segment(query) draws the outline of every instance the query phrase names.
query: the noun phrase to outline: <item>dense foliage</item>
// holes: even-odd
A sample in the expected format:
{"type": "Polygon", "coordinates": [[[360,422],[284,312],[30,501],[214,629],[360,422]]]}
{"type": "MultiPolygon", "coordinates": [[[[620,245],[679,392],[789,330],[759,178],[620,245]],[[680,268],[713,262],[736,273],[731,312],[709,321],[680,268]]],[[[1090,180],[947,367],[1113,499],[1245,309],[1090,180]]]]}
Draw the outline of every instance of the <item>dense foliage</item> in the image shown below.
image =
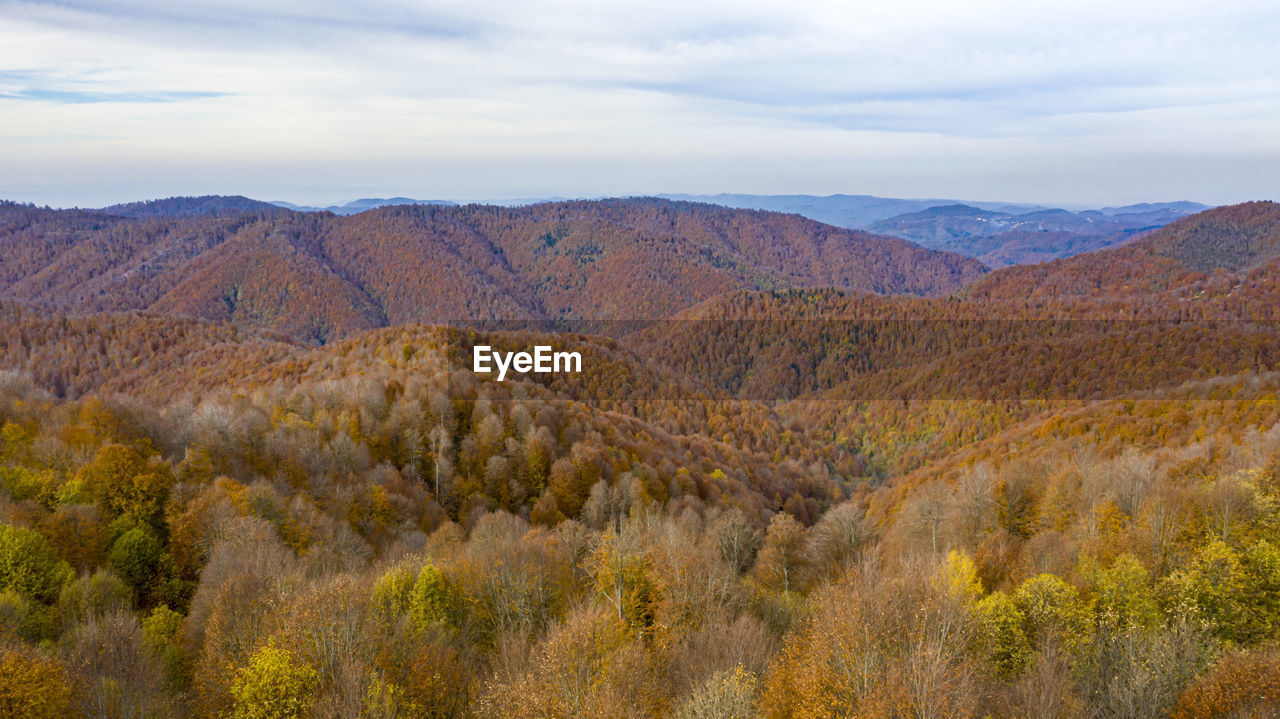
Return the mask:
{"type": "MultiPolygon", "coordinates": [[[[477,340],[515,347],[569,336],[410,325],[371,330],[317,345],[229,323],[145,313],[84,313],[16,304],[0,311],[0,716],[387,717],[1243,717],[1280,713],[1280,383],[1267,324],[1224,323],[1244,310],[1265,318],[1272,258],[1214,270],[1213,281],[1244,289],[1204,297],[1191,324],[1241,352],[1200,352],[1177,325],[1130,322],[1071,337],[1044,330],[1055,320],[1157,311],[1166,264],[1181,258],[1131,256],[1144,283],[1095,299],[1000,298],[993,289],[1037,281],[1004,274],[960,297],[893,299],[827,289],[723,294],[680,317],[619,338],[572,335],[597,370],[577,379],[476,377],[464,348],[477,340]],[[1085,396],[986,397],[943,392],[987,379],[1023,385],[1038,378],[1104,378],[1134,372],[1085,396]],[[995,351],[982,321],[1018,319],[995,351]],[[885,386],[922,392],[884,400],[856,396],[885,386]]],[[[699,222],[702,210],[650,205],[648,222],[699,222]]],[[[260,222],[216,205],[202,222],[260,222]]],[[[365,220],[425,217],[442,209],[391,210],[365,220]]],[[[1062,283],[1035,267],[1022,270],[1048,289],[1062,283]]]]}

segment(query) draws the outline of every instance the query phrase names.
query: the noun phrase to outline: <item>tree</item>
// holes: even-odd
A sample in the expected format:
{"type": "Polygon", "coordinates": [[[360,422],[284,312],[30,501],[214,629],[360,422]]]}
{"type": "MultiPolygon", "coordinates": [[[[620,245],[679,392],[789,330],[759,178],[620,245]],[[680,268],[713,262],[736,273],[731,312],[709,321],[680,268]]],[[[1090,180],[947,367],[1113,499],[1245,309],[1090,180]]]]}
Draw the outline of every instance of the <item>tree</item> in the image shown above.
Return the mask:
{"type": "Polygon", "coordinates": [[[980,629],[978,637],[986,661],[996,676],[1007,679],[1018,675],[1030,662],[1033,657],[1031,646],[1024,629],[1025,616],[1014,601],[1004,593],[997,591],[978,601],[977,612],[980,629]]]}
{"type": "Polygon", "coordinates": [[[445,453],[451,442],[450,433],[445,429],[442,416],[440,421],[430,433],[429,438],[433,453],[434,497],[437,503],[441,503],[440,486],[441,472],[448,460],[445,453]]]}
{"type": "Polygon", "coordinates": [[[0,524],[0,590],[11,589],[22,595],[47,604],[54,602],[58,597],[62,588],[74,576],[69,564],[58,559],[53,549],[43,536],[30,530],[0,524]]]}
{"type": "Polygon", "coordinates": [[[675,719],[746,719],[755,715],[755,703],[759,680],[739,665],[731,669],[722,671],[712,676],[679,703],[674,715],[675,719]]]}
{"type": "Polygon", "coordinates": [[[64,637],[63,644],[74,690],[74,702],[77,715],[95,717],[143,717],[172,715],[173,707],[166,686],[164,671],[157,657],[145,647],[141,625],[136,616],[127,611],[118,610],[102,615],[88,615],[64,637]]]}
{"type": "Polygon", "coordinates": [[[806,529],[789,514],[782,512],[774,513],[767,530],[764,545],[759,554],[755,568],[755,573],[766,585],[783,592],[790,592],[793,587],[799,587],[804,566],[806,529]]]}
{"type": "Polygon", "coordinates": [[[451,621],[454,608],[452,593],[439,569],[429,562],[420,571],[409,594],[408,613],[414,627],[421,632],[431,625],[445,625],[451,621]]]}
{"type": "Polygon", "coordinates": [[[130,516],[145,522],[156,524],[173,483],[173,476],[167,464],[149,467],[144,457],[132,447],[119,444],[108,444],[99,449],[92,461],[80,469],[76,477],[110,516],[130,516]]]}
{"type": "Polygon", "coordinates": [[[736,507],[732,507],[718,516],[711,528],[709,534],[721,559],[736,573],[740,574],[746,570],[754,559],[761,543],[760,533],[741,510],[736,507]]]}
{"type": "Polygon", "coordinates": [[[28,597],[9,589],[0,592],[0,637],[19,637],[31,642],[37,642],[49,639],[55,635],[54,616],[48,607],[28,597]]]}
{"type": "Polygon", "coordinates": [[[101,563],[105,550],[104,528],[99,509],[91,504],[71,504],[59,508],[41,523],[40,530],[48,539],[60,556],[68,561],[76,572],[91,571],[101,563]]]}
{"type": "Polygon", "coordinates": [[[605,719],[656,716],[658,711],[656,676],[641,640],[631,637],[626,627],[608,612],[596,607],[584,607],[568,615],[563,624],[553,626],[533,648],[528,661],[511,674],[498,673],[488,682],[474,714],[485,719],[532,719],[577,717],[605,719]]]}
{"type": "Polygon", "coordinates": [[[1245,654],[1228,654],[1204,676],[1182,692],[1170,716],[1174,719],[1214,719],[1220,717],[1274,717],[1280,710],[1280,652],[1269,650],[1245,654]]]}
{"type": "Polygon", "coordinates": [[[58,661],[26,646],[0,646],[0,717],[30,719],[61,719],[71,715],[71,686],[64,668],[58,661]]]}
{"type": "Polygon", "coordinates": [[[628,525],[623,527],[622,532],[613,531],[604,535],[597,548],[588,561],[592,573],[597,594],[605,599],[613,610],[617,619],[628,626],[644,631],[654,625],[658,591],[650,575],[651,569],[650,559],[637,547],[635,530],[628,525]]]}
{"type": "Polygon", "coordinates": [[[123,611],[132,608],[134,595],[132,588],[109,570],[101,569],[91,575],[85,575],[67,584],[61,592],[58,603],[58,613],[60,622],[65,628],[91,615],[100,615],[119,610],[123,611]]]}
{"type": "Polygon", "coordinates": [[[961,551],[951,550],[947,555],[941,568],[940,575],[945,591],[955,598],[967,602],[977,601],[981,597],[983,590],[975,564],[969,555],[961,551]]]}
{"type": "Polygon", "coordinates": [[[113,543],[108,553],[108,563],[112,570],[137,590],[141,596],[146,594],[156,574],[161,558],[161,545],[149,528],[144,525],[128,530],[113,543]]]}
{"type": "Polygon", "coordinates": [[[586,478],[569,458],[561,457],[552,464],[548,481],[548,486],[560,509],[567,517],[576,517],[587,499],[590,489],[594,482],[586,478]]]}
{"type": "Polygon", "coordinates": [[[811,598],[809,615],[802,629],[789,635],[783,649],[766,674],[761,715],[769,719],[798,719],[802,717],[929,717],[945,719],[974,716],[975,688],[965,654],[974,629],[969,604],[938,581],[939,562],[913,562],[893,573],[867,562],[817,590],[811,598]]]}
{"type": "Polygon", "coordinates": [[[1076,665],[1076,674],[1088,704],[1090,717],[1130,717],[1134,719],[1166,719],[1179,694],[1194,677],[1201,673],[1213,656],[1213,642],[1202,628],[1183,622],[1176,622],[1168,626],[1145,627],[1133,625],[1120,629],[1102,629],[1076,665]]]}
{"type": "Polygon", "coordinates": [[[844,502],[832,508],[823,515],[821,520],[809,530],[809,563],[816,573],[837,574],[844,569],[846,564],[854,559],[858,551],[870,537],[862,511],[853,502],[844,502]]]}
{"type": "Polygon", "coordinates": [[[314,690],[318,682],[318,675],[314,669],[295,660],[290,652],[278,647],[270,640],[253,654],[248,665],[240,670],[230,687],[234,702],[231,714],[233,719],[300,719],[314,702],[314,690]]]}
{"type": "Polygon", "coordinates": [[[1159,621],[1159,611],[1146,569],[1131,554],[1121,553],[1106,570],[1092,569],[1093,580],[1095,599],[1095,613],[1099,627],[1106,629],[1122,630],[1130,628],[1151,628],[1159,621]]]}
{"type": "Polygon", "coordinates": [[[167,605],[160,604],[142,622],[143,642],[145,647],[160,664],[170,684],[177,684],[180,677],[182,657],[181,649],[177,643],[184,616],[170,609],[167,605]]]}
{"type": "Polygon", "coordinates": [[[375,582],[370,596],[369,611],[372,619],[390,630],[394,630],[395,626],[408,612],[411,594],[415,581],[415,576],[409,568],[402,566],[396,566],[387,571],[375,582]]]}
{"type": "Polygon", "coordinates": [[[1203,622],[1220,639],[1235,641],[1244,638],[1243,626],[1248,620],[1249,580],[1238,553],[1222,541],[1215,540],[1200,548],[1186,570],[1179,570],[1166,577],[1160,588],[1166,609],[1176,616],[1184,616],[1203,622]]]}
{"type": "Polygon", "coordinates": [[[1046,573],[1025,580],[1014,592],[1013,600],[1025,618],[1025,630],[1032,643],[1038,645],[1051,635],[1069,653],[1083,646],[1089,640],[1089,608],[1082,600],[1077,589],[1055,575],[1046,573]]]}

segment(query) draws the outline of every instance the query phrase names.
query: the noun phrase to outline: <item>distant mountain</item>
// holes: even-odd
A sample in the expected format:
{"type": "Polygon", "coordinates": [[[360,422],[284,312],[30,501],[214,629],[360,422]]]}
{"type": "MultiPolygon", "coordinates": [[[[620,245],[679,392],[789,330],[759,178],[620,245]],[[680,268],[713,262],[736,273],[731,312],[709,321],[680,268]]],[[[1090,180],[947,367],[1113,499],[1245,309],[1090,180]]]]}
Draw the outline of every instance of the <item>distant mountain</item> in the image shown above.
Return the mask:
{"type": "Polygon", "coordinates": [[[1007,227],[1006,219],[1013,217],[1007,213],[995,212],[964,204],[952,204],[931,207],[875,222],[869,227],[874,231],[902,237],[926,246],[943,246],[955,240],[977,236],[990,236],[1007,227]]]}
{"type": "MultiPolygon", "coordinates": [[[[844,195],[838,194],[827,196],[797,195],[750,195],[742,194],[686,195],[660,195],[666,199],[701,202],[742,209],[754,209],[797,214],[832,225],[854,229],[869,229],[872,224],[880,220],[937,206],[958,204],[956,200],[930,199],[899,199],[860,195],[844,195]]],[[[1026,212],[1043,208],[1039,206],[994,202],[990,203],[968,203],[985,209],[1002,212],[1026,212]]]]}
{"type": "Polygon", "coordinates": [[[363,329],[416,322],[470,322],[499,319],[662,319],[725,291],[828,287],[886,294],[928,295],[951,292],[986,272],[981,263],[957,254],[927,250],[904,241],[825,225],[796,216],[643,198],[542,204],[516,208],[426,205],[385,207],[346,217],[273,208],[267,212],[125,216],[74,210],[45,210],[13,204],[0,204],[0,297],[81,311],[142,310],[220,320],[322,343],[363,329]]]}
{"type": "Polygon", "coordinates": [[[986,300],[1012,300],[1039,303],[1084,303],[1097,306],[1118,298],[1140,297],[1144,308],[1199,312],[1207,305],[1222,306],[1230,316],[1258,316],[1259,312],[1274,313],[1280,288],[1280,204],[1273,202],[1252,202],[1211,209],[1173,222],[1123,246],[1062,259],[1032,267],[1009,268],[997,271],[964,289],[963,295],[986,300]]]}
{"type": "Polygon", "coordinates": [[[1209,208],[1197,202],[1152,203],[1078,211],[1043,206],[1002,202],[961,202],[943,199],[899,199],[860,195],[761,195],[721,194],[717,195],[662,195],[669,199],[704,202],[733,208],[758,209],[796,214],[828,224],[900,237],[930,248],[952,251],[974,257],[993,267],[1041,262],[1123,243],[1139,232],[1160,227],[1174,220],[1209,208]]]}
{"type": "Polygon", "coordinates": [[[1147,213],[1170,212],[1186,215],[1197,213],[1210,208],[1202,203],[1184,201],[1176,202],[1152,203],[1142,203],[1118,207],[1108,207],[1093,211],[1101,214],[1110,216],[1123,215],[1131,215],[1147,213]]]}
{"type": "Polygon", "coordinates": [[[224,213],[264,212],[277,210],[275,204],[252,199],[241,196],[213,196],[178,197],[113,205],[102,209],[103,213],[124,217],[140,218],[151,217],[175,217],[205,215],[224,213]]]}
{"type": "Polygon", "coordinates": [[[447,200],[421,200],[405,197],[395,197],[393,198],[362,198],[340,205],[331,205],[326,207],[304,206],[282,201],[275,201],[268,204],[275,206],[302,212],[321,212],[325,211],[344,216],[358,213],[386,206],[407,205],[432,205],[453,206],[458,203],[447,200]]]}
{"type": "Polygon", "coordinates": [[[1188,202],[1137,205],[1073,212],[1061,209],[1047,209],[1017,213],[991,210],[964,204],[954,204],[927,208],[871,223],[869,229],[874,232],[901,237],[931,248],[950,250],[978,258],[990,266],[1036,263],[1125,243],[1139,233],[1158,228],[1183,217],[1205,210],[1207,206],[1188,202]]]}

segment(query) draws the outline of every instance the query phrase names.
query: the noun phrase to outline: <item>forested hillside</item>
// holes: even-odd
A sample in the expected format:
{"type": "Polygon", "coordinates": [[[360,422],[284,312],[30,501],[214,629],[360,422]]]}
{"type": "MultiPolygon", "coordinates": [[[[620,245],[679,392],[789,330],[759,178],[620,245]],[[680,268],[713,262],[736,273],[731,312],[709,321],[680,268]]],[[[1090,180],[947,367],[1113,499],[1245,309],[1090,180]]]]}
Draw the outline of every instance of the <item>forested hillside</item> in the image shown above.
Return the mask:
{"type": "Polygon", "coordinates": [[[77,311],[140,310],[228,321],[247,329],[271,329],[311,342],[323,342],[366,329],[415,322],[462,322],[495,319],[636,319],[665,317],[728,290],[803,287],[838,287],[878,293],[934,294],[953,290],[985,271],[978,262],[955,255],[925,250],[905,242],[827,226],[798,217],[655,200],[552,203],[522,208],[422,206],[384,207],[348,217],[294,212],[238,198],[182,198],[111,208],[105,211],[46,210],[9,204],[0,206],[1,297],[77,311]]]}
{"type": "Polygon", "coordinates": [[[4,286],[0,332],[0,715],[31,717],[832,717],[1260,717],[1280,714],[1280,331],[1275,322],[1280,214],[1271,202],[1221,208],[1182,220],[1122,248],[988,274],[963,260],[786,216],[653,201],[562,203],[511,210],[486,207],[390,207],[344,218],[205,199],[132,208],[137,217],[4,206],[4,286]],[[573,347],[585,356],[581,375],[475,375],[469,347],[478,345],[573,347]],[[583,320],[597,335],[486,323],[492,318],[583,320]]]}
{"type": "Polygon", "coordinates": [[[1118,299],[1148,315],[1204,312],[1201,305],[1212,305],[1211,313],[1220,313],[1220,308],[1232,308],[1239,317],[1273,316],[1276,305],[1270,301],[1276,282],[1276,261],[1280,259],[1280,203],[1252,202],[1202,212],[1166,226],[1129,245],[1034,266],[996,272],[964,289],[963,295],[981,301],[1026,301],[1042,305],[1103,306],[1118,299]]]}

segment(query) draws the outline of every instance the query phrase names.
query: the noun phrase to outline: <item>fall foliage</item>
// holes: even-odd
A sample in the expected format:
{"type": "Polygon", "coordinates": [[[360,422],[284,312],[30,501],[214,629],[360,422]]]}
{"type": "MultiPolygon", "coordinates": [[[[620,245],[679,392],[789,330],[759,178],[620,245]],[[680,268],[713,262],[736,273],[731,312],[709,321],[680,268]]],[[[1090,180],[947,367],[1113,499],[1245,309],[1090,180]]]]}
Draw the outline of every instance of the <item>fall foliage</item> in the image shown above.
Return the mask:
{"type": "Polygon", "coordinates": [[[1276,645],[1280,638],[1280,370],[1274,350],[1275,207],[1262,204],[1202,212],[1120,248],[992,274],[947,297],[889,297],[858,292],[955,290],[924,265],[912,281],[876,286],[859,273],[897,255],[856,248],[872,240],[793,218],[649,201],[556,204],[531,208],[387,208],[341,220],[210,198],[102,213],[2,208],[7,296],[62,298],[60,303],[7,302],[0,313],[0,716],[381,717],[1268,717],[1280,710],[1276,645]],[[508,347],[571,341],[597,370],[574,377],[477,377],[466,358],[477,341],[508,347]],[[605,267],[633,252],[660,263],[701,257],[663,298],[634,292],[639,329],[608,332],[632,279],[605,267]],[[254,278],[223,314],[177,306],[227,278],[265,263],[248,248],[296,254],[275,276],[278,304],[263,305],[254,278]],[[600,334],[482,323],[505,313],[600,320],[600,334]],[[450,248],[441,265],[414,272],[391,261],[403,243],[450,248]],[[471,301],[492,311],[466,326],[412,324],[467,310],[471,301]],[[338,245],[369,257],[339,273],[317,259],[338,245]],[[107,292],[103,273],[133,263],[122,290],[107,292]],[[298,314],[293,301],[337,314],[298,314]]]}

